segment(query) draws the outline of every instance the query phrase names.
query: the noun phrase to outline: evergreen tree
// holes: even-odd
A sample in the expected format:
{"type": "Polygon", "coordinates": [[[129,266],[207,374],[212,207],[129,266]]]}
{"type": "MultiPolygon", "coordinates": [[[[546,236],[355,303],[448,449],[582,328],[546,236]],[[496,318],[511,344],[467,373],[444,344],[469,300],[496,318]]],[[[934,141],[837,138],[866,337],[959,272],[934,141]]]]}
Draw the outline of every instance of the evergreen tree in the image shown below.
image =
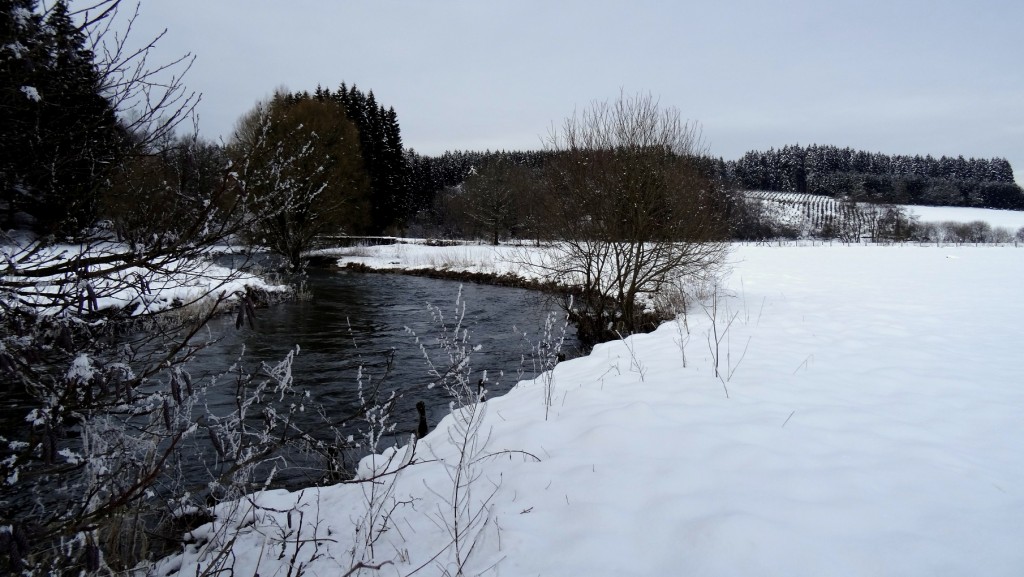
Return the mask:
{"type": "Polygon", "coordinates": [[[728,166],[739,185],[748,190],[767,190],[785,192],[805,192],[836,197],[845,197],[881,203],[914,203],[1024,209],[1024,192],[1014,183],[1012,169],[1006,159],[998,158],[988,160],[962,157],[894,156],[826,145],[811,145],[806,150],[797,145],[764,151],[749,151],[728,166]]]}
{"type": "Polygon", "coordinates": [[[324,98],[330,97],[340,104],[348,117],[358,128],[364,166],[370,181],[371,233],[381,234],[391,229],[404,227],[406,221],[413,213],[413,205],[410,201],[410,169],[403,146],[397,116],[393,108],[386,108],[378,103],[372,90],[365,94],[354,85],[350,88],[342,82],[336,92],[332,95],[322,92],[317,97],[324,98]]]}
{"type": "Polygon", "coordinates": [[[24,152],[32,125],[32,119],[39,105],[35,71],[47,63],[39,61],[40,53],[42,18],[36,11],[36,2],[32,0],[3,0],[0,4],[0,182],[4,212],[5,228],[15,225],[15,215],[28,196],[24,174],[26,158],[24,152]]]}
{"type": "Polygon", "coordinates": [[[6,225],[29,224],[40,234],[74,235],[97,219],[100,194],[108,184],[109,171],[123,155],[129,143],[112,106],[102,93],[103,79],[95,64],[84,33],[73,22],[66,2],[62,0],[53,5],[44,19],[37,12],[37,6],[34,1],[12,0],[4,8],[2,67],[5,73],[0,84],[4,116],[1,130],[3,200],[6,205],[6,225]]]}

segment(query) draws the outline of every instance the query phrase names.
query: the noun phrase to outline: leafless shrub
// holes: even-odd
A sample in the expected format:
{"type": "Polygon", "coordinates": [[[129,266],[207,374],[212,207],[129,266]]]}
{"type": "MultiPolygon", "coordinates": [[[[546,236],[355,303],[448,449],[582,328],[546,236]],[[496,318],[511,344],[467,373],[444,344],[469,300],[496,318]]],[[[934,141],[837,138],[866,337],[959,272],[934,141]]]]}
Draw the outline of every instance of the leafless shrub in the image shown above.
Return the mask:
{"type": "Polygon", "coordinates": [[[545,166],[544,179],[552,205],[550,230],[555,258],[539,265],[551,281],[575,288],[572,316],[581,339],[593,343],[653,327],[658,321],[647,303],[677,276],[695,274],[722,261],[726,253],[720,191],[702,168],[700,156],[704,149],[698,126],[681,120],[677,109],[662,109],[651,96],[621,97],[613,102],[596,103],[589,109],[566,120],[561,130],[549,136],[549,147],[554,153],[545,166]]]}

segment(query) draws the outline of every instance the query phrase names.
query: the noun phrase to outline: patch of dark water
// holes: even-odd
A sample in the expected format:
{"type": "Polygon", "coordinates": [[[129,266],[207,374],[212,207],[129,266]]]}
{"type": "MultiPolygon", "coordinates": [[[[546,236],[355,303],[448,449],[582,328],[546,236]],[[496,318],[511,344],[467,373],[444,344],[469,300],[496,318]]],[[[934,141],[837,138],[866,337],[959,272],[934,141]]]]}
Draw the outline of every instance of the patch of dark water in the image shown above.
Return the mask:
{"type": "MultiPolygon", "coordinates": [[[[518,380],[536,377],[539,365],[534,356],[538,342],[544,341],[544,323],[550,314],[556,317],[554,340],[561,335],[565,315],[549,297],[535,291],[402,275],[313,270],[304,278],[306,297],[258,311],[254,328],[235,329],[233,316],[213,320],[209,333],[219,339],[188,367],[194,378],[223,371],[242,355],[248,365],[278,362],[297,346],[301,348],[291,369],[295,387],[309,392],[310,398],[332,420],[351,415],[359,406],[359,374],[365,384],[381,381],[381,399],[394,391],[397,397],[392,413],[394,432],[382,440],[382,445],[404,444],[417,425],[416,402],[424,401],[431,428],[448,413],[451,397],[443,387],[428,387],[433,379],[413,332],[440,366],[448,359],[437,343],[442,330],[427,305],[434,305],[450,331],[458,320],[457,299],[465,306],[461,323],[472,349],[469,379],[473,384],[485,376],[489,399],[507,392],[518,380]]],[[[298,423],[316,437],[327,440],[326,426],[316,412],[307,412],[298,423]]],[[[293,488],[309,483],[316,472],[300,470],[280,472],[283,485],[293,488]]],[[[234,402],[233,390],[226,386],[222,393],[211,393],[211,410],[227,410],[234,402]]],[[[579,352],[572,325],[568,325],[563,351],[570,358],[579,352]]],[[[360,425],[350,427],[350,434],[359,439],[360,425]]],[[[302,462],[297,455],[291,461],[302,462]]]]}

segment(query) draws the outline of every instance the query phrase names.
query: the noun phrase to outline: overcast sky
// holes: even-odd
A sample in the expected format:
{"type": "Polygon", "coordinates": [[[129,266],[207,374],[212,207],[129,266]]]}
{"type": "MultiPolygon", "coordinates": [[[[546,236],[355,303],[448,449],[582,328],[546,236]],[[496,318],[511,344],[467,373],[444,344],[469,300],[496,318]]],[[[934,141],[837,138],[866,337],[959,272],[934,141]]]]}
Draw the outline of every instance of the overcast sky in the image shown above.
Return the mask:
{"type": "Polygon", "coordinates": [[[335,89],[342,81],[374,92],[379,103],[396,108],[405,145],[430,155],[453,149],[534,149],[553,125],[596,100],[614,99],[621,92],[647,92],[701,125],[712,154],[733,160],[746,151],[793,144],[831,144],[887,153],[1005,157],[1013,164],[1018,182],[1024,182],[1024,8],[1022,0],[702,1],[367,0],[362,2],[325,0],[145,0],[133,34],[138,42],[167,27],[157,58],[190,52],[198,58],[185,81],[203,97],[199,109],[202,136],[227,139],[237,118],[279,86],[312,91],[319,84],[335,89]]]}

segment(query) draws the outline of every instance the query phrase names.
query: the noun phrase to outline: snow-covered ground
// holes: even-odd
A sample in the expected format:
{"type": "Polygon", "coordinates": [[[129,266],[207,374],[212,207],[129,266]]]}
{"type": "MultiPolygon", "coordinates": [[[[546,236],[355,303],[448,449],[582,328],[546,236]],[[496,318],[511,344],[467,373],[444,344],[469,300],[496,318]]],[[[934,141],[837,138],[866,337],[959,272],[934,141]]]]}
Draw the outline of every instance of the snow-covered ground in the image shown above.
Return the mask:
{"type": "MultiPolygon", "coordinates": [[[[1003,247],[839,246],[734,247],[716,319],[699,307],[682,323],[667,323],[656,332],[598,346],[591,355],[562,363],[552,372],[470,410],[477,435],[467,450],[465,418],[446,417],[417,446],[410,466],[373,484],[341,485],[297,492],[269,491],[253,497],[265,510],[243,503],[232,522],[242,526],[234,547],[234,575],[282,575],[302,563],[308,575],[340,575],[359,561],[382,567],[359,575],[457,574],[476,575],[937,576],[1018,576],[1024,574],[1024,385],[1020,359],[1024,321],[1024,249],[1003,247]],[[716,326],[721,339],[717,355],[709,342],[716,326]],[[547,419],[544,398],[553,399],[547,419]]],[[[201,550],[191,545],[184,555],[161,563],[158,573],[194,574],[201,550]]],[[[365,253],[405,249],[404,257],[444,259],[444,249],[382,247],[365,253]]],[[[497,254],[488,247],[459,248],[466,261],[497,254]]],[[[364,460],[364,476],[385,459],[364,460]]],[[[396,463],[409,455],[399,449],[396,463]]]]}
{"type": "Polygon", "coordinates": [[[340,267],[351,263],[365,265],[378,270],[433,270],[501,275],[510,274],[529,279],[540,278],[540,271],[530,265],[543,253],[529,246],[474,244],[458,244],[451,246],[430,246],[419,240],[397,244],[322,250],[318,254],[336,256],[340,267]]]}
{"type": "Polygon", "coordinates": [[[52,245],[38,251],[30,241],[0,244],[0,255],[7,263],[5,282],[13,286],[20,282],[33,283],[1,297],[38,306],[41,313],[56,313],[87,292],[84,285],[88,283],[90,293],[95,296],[96,310],[128,308],[136,315],[161,311],[177,304],[191,304],[209,298],[214,298],[223,293],[229,301],[248,287],[273,292],[283,292],[289,290],[286,286],[270,283],[258,275],[233,269],[200,259],[163,260],[158,267],[124,266],[135,258],[125,245],[112,242],[96,243],[86,247],[68,244],[52,245]],[[44,269],[77,259],[110,259],[89,269],[92,275],[88,281],[79,281],[71,267],[66,267],[62,274],[40,277],[24,276],[25,271],[44,269]],[[105,270],[109,273],[100,275],[96,273],[105,270]]]}
{"type": "Polygon", "coordinates": [[[1024,211],[1018,211],[962,207],[945,207],[906,205],[905,207],[911,215],[917,215],[919,222],[952,222],[965,223],[979,221],[985,222],[994,227],[1002,227],[1015,232],[1024,226],[1024,211]]]}

